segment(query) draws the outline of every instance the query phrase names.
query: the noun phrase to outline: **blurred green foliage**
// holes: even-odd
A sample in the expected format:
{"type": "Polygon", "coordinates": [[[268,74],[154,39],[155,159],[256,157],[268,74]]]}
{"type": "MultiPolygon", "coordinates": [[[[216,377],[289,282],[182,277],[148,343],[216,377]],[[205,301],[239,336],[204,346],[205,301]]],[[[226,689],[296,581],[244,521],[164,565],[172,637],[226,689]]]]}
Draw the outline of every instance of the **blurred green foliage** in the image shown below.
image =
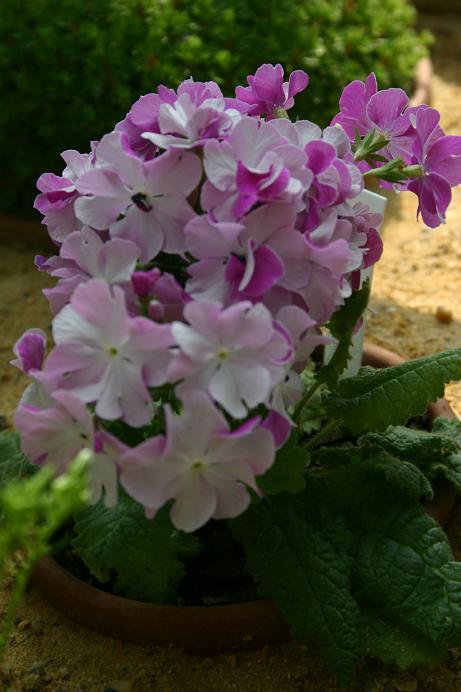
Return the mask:
{"type": "Polygon", "coordinates": [[[351,79],[362,79],[373,69],[382,88],[395,84],[410,89],[415,64],[429,42],[428,34],[418,35],[412,28],[416,13],[407,0],[22,0],[2,0],[0,19],[0,66],[2,101],[0,112],[0,142],[2,154],[0,181],[0,208],[19,213],[30,208],[35,194],[35,180],[42,171],[62,171],[59,152],[70,147],[88,152],[90,139],[96,139],[114,127],[139,95],[155,90],[160,82],[173,87],[192,74],[196,80],[216,80],[227,95],[263,62],[282,63],[287,72],[302,67],[312,76],[309,88],[297,101],[297,114],[325,125],[336,111],[340,91],[351,79]]]}

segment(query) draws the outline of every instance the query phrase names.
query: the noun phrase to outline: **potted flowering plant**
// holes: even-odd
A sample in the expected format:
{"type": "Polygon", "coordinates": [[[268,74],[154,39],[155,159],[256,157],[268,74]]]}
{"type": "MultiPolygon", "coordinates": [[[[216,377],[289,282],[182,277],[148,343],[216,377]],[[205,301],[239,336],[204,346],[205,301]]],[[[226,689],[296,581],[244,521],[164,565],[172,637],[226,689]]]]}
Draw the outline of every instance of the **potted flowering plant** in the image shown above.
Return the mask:
{"type": "MultiPolygon", "coordinates": [[[[461,348],[379,370],[368,366],[344,380],[352,339],[368,302],[369,282],[361,283],[361,273],[381,257],[380,216],[358,199],[368,178],[416,194],[422,220],[433,229],[443,221],[453,186],[461,182],[461,138],[444,135],[437,112],[427,106],[412,108],[401,88],[379,91],[373,74],[344,88],[339,112],[325,131],[307,120],[290,121],[287,112],[309,81],[304,71],[294,71],[284,83],[282,66],[265,64],[227,99],[213,82],[184,81],[176,91],[162,87],[138,100],[124,119],[85,154],[66,150],[64,174],[40,176],[37,204],[59,253],[37,259],[38,268],[58,278],[57,286],[45,291],[52,308],[54,345],[45,360],[46,338],[41,329],[29,329],[15,345],[16,365],[32,378],[14,415],[24,455],[35,464],[53,465],[60,474],[83,447],[93,449],[91,506],[75,515],[70,542],[60,557],[88,580],[133,600],[178,606],[203,618],[204,604],[254,600],[258,593],[271,598],[296,636],[316,640],[343,684],[350,680],[357,658],[366,650],[403,665],[440,656],[445,646],[461,643],[461,566],[453,560],[444,532],[424,511],[421,501],[433,497],[433,482],[442,477],[461,487],[461,424],[438,416],[428,431],[422,417],[429,403],[442,395],[445,382],[461,377],[461,348]],[[312,356],[317,347],[335,342],[333,358],[321,367],[312,356]]],[[[216,611],[225,619],[235,606],[219,605],[216,611]]],[[[164,624],[173,611],[165,605],[164,624]]]]}

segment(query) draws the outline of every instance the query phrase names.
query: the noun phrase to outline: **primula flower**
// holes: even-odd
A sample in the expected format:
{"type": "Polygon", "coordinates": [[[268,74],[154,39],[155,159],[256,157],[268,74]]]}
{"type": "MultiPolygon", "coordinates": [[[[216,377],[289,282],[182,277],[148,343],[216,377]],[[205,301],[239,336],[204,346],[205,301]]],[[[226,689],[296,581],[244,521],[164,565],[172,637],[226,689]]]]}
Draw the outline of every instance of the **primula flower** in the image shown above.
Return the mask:
{"type": "Polygon", "coordinates": [[[211,132],[219,132],[230,114],[233,121],[237,112],[247,112],[249,107],[235,99],[225,98],[216,82],[195,82],[192,77],[181,83],[176,91],[159,85],[158,93],[141,96],[133,105],[125,119],[115,127],[121,134],[122,147],[128,152],[144,160],[151,160],[157,152],[156,137],[144,137],[145,132],[149,135],[162,135],[158,141],[160,146],[171,146],[170,141],[163,138],[171,134],[179,146],[188,148],[188,143],[184,140],[191,136],[193,141],[199,140],[198,132],[203,132],[203,137],[216,136],[211,132]],[[207,101],[205,109],[210,108],[213,113],[205,113],[202,108],[207,101]],[[223,117],[223,109],[231,111],[223,117]]]}
{"type": "Polygon", "coordinates": [[[141,317],[129,318],[122,289],[116,286],[112,289],[103,281],[95,279],[77,287],[69,304],[53,320],[53,333],[56,345],[46,361],[45,372],[52,376],[58,376],[61,388],[71,391],[84,402],[96,402],[96,415],[109,420],[121,418],[130,425],[138,427],[148,423],[151,417],[152,400],[147,387],[154,387],[164,383],[166,370],[171,358],[168,348],[174,343],[169,326],[160,325],[141,317]]]}
{"type": "Polygon", "coordinates": [[[40,408],[45,408],[53,404],[52,394],[57,388],[57,378],[48,376],[43,370],[43,364],[47,340],[44,332],[40,329],[33,328],[26,331],[14,345],[13,350],[17,358],[9,362],[28,376],[33,381],[25,389],[21,398],[21,404],[27,404],[40,408]]]}
{"type": "Polygon", "coordinates": [[[244,418],[250,409],[268,400],[272,387],[284,376],[284,365],[291,356],[291,344],[288,334],[279,326],[274,324],[269,310],[260,304],[253,305],[246,300],[223,309],[216,303],[209,301],[187,303],[184,309],[184,316],[189,325],[178,322],[173,323],[172,332],[180,351],[169,371],[170,382],[185,378],[178,391],[181,398],[183,392],[190,389],[205,389],[229,413],[236,418],[244,418]]]}
{"type": "Polygon", "coordinates": [[[55,287],[43,290],[44,295],[48,298],[52,310],[55,315],[64,305],[68,303],[75,289],[79,284],[94,278],[99,278],[111,285],[129,282],[140,253],[139,249],[133,242],[117,238],[104,242],[98,233],[88,227],[83,227],[81,231],[74,232],[65,239],[61,247],[59,256],[55,256],[48,259],[37,257],[36,262],[38,268],[60,279],[55,287]]]}
{"type": "Polygon", "coordinates": [[[401,157],[406,163],[410,162],[412,154],[412,146],[415,134],[410,119],[411,109],[407,109],[409,101],[407,94],[400,88],[391,88],[378,91],[375,74],[371,72],[365,83],[355,80],[344,89],[339,101],[340,111],[332,120],[332,124],[340,124],[344,129],[352,142],[355,138],[355,131],[358,130],[360,136],[364,136],[372,130],[376,131],[376,136],[380,135],[389,142],[378,152],[390,159],[401,157]]]}
{"type": "Polygon", "coordinates": [[[144,132],[142,136],[159,147],[166,149],[171,147],[188,149],[203,144],[207,139],[220,138],[226,136],[241,116],[238,110],[232,109],[226,109],[226,104],[224,98],[210,98],[199,104],[194,103],[189,94],[184,92],[173,105],[161,103],[159,111],[159,123],[160,133],[150,132],[144,132]]]}
{"type": "Polygon", "coordinates": [[[220,142],[214,140],[207,143],[204,148],[204,166],[207,178],[202,190],[201,202],[204,210],[211,210],[219,221],[234,221],[241,218],[256,202],[265,202],[278,201],[287,203],[296,201],[310,184],[313,175],[305,168],[306,157],[302,150],[288,143],[271,124],[244,115],[233,129],[228,141],[220,142]]]}
{"type": "Polygon", "coordinates": [[[246,485],[258,492],[255,476],[262,475],[273,463],[275,451],[271,433],[257,426],[260,418],[254,418],[231,432],[223,415],[219,413],[205,394],[200,392],[190,392],[183,395],[183,409],[180,416],[173,414],[170,408],[166,407],[167,436],[153,438],[126,452],[119,460],[121,471],[120,480],[127,493],[144,506],[148,517],[153,517],[158,509],[171,499],[175,500],[171,512],[171,519],[176,528],[189,532],[195,531],[211,519],[231,518],[243,513],[251,501],[246,485]]]}
{"type": "Polygon", "coordinates": [[[70,392],[62,391],[54,391],[52,405],[45,408],[39,408],[26,403],[21,403],[14,415],[14,423],[21,434],[21,447],[23,452],[33,463],[40,464],[45,462],[54,465],[59,472],[63,472],[69,462],[73,460],[80,450],[86,447],[93,448],[93,441],[94,433],[92,417],[81,400],[70,392]]]}
{"type": "Polygon", "coordinates": [[[191,277],[186,286],[192,296],[203,299],[211,299],[223,302],[239,300],[257,300],[281,280],[286,271],[294,272],[295,268],[288,258],[286,267],[284,259],[289,253],[291,234],[288,232],[294,228],[295,214],[291,207],[277,204],[266,204],[246,215],[239,223],[215,222],[211,215],[196,216],[186,227],[186,248],[199,261],[191,265],[188,270],[191,277]],[[277,236],[283,238],[278,255],[270,246],[277,236]]]}
{"type": "Polygon", "coordinates": [[[157,321],[164,321],[169,322],[182,319],[184,305],[192,299],[190,297],[175,278],[171,274],[163,273],[156,268],[146,271],[137,271],[132,273],[131,282],[135,295],[146,303],[149,316],[157,321]]]}
{"type": "Polygon", "coordinates": [[[14,345],[13,350],[17,358],[10,363],[27,374],[32,371],[42,369],[47,339],[44,330],[33,328],[26,331],[14,345]]]}
{"type": "Polygon", "coordinates": [[[294,96],[306,88],[309,81],[308,75],[303,70],[296,70],[291,73],[288,82],[283,82],[284,72],[282,65],[263,64],[259,67],[254,75],[247,76],[248,87],[237,86],[235,92],[237,98],[252,107],[251,115],[273,114],[279,109],[288,110],[294,106],[294,96]]]}
{"type": "Polygon", "coordinates": [[[81,228],[82,222],[76,217],[74,205],[79,195],[76,189],[76,184],[81,175],[95,167],[94,156],[94,150],[88,154],[81,154],[74,150],[66,150],[61,155],[67,165],[60,177],[52,173],[46,173],[40,176],[37,182],[37,187],[41,193],[35,198],[34,207],[45,216],[42,222],[47,225],[50,237],[57,242],[61,242],[71,233],[81,228]]]}
{"type": "Polygon", "coordinates": [[[413,151],[414,155],[413,163],[421,165],[422,175],[409,183],[407,189],[415,193],[419,197],[418,212],[427,226],[434,228],[445,222],[445,213],[451,201],[451,187],[461,184],[461,137],[440,134],[439,122],[440,114],[434,109],[422,105],[411,117],[416,131],[416,135],[413,151]]]}
{"type": "Polygon", "coordinates": [[[95,449],[90,466],[91,490],[90,504],[96,504],[104,494],[104,504],[109,507],[117,503],[117,473],[114,458],[102,448],[102,444],[98,441],[99,433],[94,434],[93,420],[85,405],[71,393],[64,391],[55,391],[45,407],[37,407],[22,401],[14,416],[14,422],[21,434],[21,450],[35,464],[47,464],[55,466],[58,473],[63,473],[69,464],[83,448],[95,449]]]}
{"type": "Polygon", "coordinates": [[[184,249],[183,227],[195,215],[186,198],[198,184],[201,174],[200,160],[190,152],[167,152],[151,161],[144,162],[126,153],[121,145],[119,133],[112,133],[103,137],[96,151],[99,168],[87,173],[80,178],[77,184],[78,191],[85,196],[78,199],[75,204],[76,213],[80,220],[98,230],[109,229],[111,237],[120,237],[133,242],[141,249],[141,262],[151,261],[161,250],[173,253],[182,253],[184,249]]]}

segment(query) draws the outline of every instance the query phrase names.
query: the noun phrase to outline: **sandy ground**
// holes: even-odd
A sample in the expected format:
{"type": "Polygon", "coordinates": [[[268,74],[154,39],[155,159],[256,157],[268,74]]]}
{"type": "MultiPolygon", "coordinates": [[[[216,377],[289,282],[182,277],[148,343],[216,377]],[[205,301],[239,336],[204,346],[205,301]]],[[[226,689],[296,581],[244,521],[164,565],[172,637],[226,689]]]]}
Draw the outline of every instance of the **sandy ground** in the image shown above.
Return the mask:
{"type": "MultiPolygon", "coordinates": [[[[0,689],[105,692],[114,691],[195,692],[333,692],[337,688],[325,665],[311,647],[293,642],[281,647],[270,647],[254,653],[240,653],[212,658],[192,657],[177,650],[127,644],[92,633],[71,623],[46,604],[32,588],[20,608],[18,621],[0,671],[0,689]]],[[[415,199],[411,194],[391,201],[384,231],[385,251],[374,277],[373,294],[367,327],[367,339],[412,357],[461,346],[461,189],[457,189],[446,225],[433,232],[415,221],[415,199]]],[[[0,244],[0,312],[3,328],[0,334],[0,363],[5,364],[11,357],[11,346],[27,327],[36,326],[48,329],[50,320],[46,301],[39,292],[49,281],[32,267],[33,250],[20,244],[4,243],[0,244]]],[[[444,128],[450,133],[461,134],[461,93],[460,48],[461,18],[447,17],[437,18],[424,17],[421,22],[436,32],[438,39],[434,51],[436,74],[434,81],[434,105],[442,111],[444,128]]],[[[454,692],[461,689],[461,650],[451,650],[445,666],[431,670],[421,668],[405,674],[370,660],[362,663],[352,688],[353,692],[454,692]]],[[[7,425],[25,383],[22,374],[3,364],[0,368],[0,425],[7,425]]],[[[449,532],[456,554],[461,555],[461,515],[459,511],[452,521],[449,532]]],[[[461,416],[461,384],[447,387],[447,397],[456,411],[461,416]]],[[[0,609],[5,600],[5,594],[0,594],[0,609]]]]}

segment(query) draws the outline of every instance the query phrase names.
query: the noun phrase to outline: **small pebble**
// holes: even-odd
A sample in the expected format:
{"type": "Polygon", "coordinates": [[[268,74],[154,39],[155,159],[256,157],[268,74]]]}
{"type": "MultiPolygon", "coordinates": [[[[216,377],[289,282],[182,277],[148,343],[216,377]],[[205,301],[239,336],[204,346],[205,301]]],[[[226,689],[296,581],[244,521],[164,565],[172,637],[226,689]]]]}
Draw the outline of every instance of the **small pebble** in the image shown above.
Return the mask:
{"type": "Polygon", "coordinates": [[[17,629],[21,632],[26,630],[30,628],[31,626],[31,620],[29,619],[23,619],[25,620],[21,620],[17,625],[17,629]]]}
{"type": "Polygon", "coordinates": [[[453,322],[453,316],[452,311],[443,307],[439,306],[436,310],[435,315],[436,320],[440,323],[447,324],[453,322]]]}

